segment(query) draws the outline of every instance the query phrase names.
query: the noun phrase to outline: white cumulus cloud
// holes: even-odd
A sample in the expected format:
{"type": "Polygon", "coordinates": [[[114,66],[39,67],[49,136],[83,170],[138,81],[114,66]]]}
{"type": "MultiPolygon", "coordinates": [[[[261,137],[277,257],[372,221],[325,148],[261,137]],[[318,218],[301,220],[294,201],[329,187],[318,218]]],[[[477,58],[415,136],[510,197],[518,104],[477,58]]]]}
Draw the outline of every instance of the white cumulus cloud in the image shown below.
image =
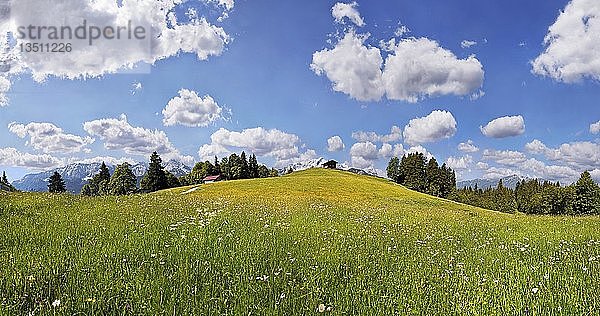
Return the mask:
{"type": "Polygon", "coordinates": [[[165,126],[182,125],[192,127],[205,127],[222,118],[222,114],[223,110],[211,96],[207,95],[203,98],[199,96],[196,92],[186,89],[181,89],[179,92],[179,96],[175,97],[169,101],[166,107],[162,112],[164,117],[163,122],[165,126]]]}
{"type": "Polygon", "coordinates": [[[510,116],[502,117],[495,119],[491,121],[485,126],[481,126],[480,129],[483,135],[494,138],[502,138],[516,136],[523,134],[525,131],[525,125],[524,120],[522,116],[518,115],[519,116],[510,116]]]}
{"type": "Polygon", "coordinates": [[[407,126],[405,126],[403,134],[405,142],[412,145],[434,142],[454,136],[457,130],[456,126],[457,124],[456,120],[450,112],[446,111],[435,110],[427,116],[410,120],[407,126]]]}
{"type": "Polygon", "coordinates": [[[334,91],[342,92],[359,101],[379,101],[385,94],[389,100],[399,100],[414,103],[424,98],[448,95],[466,96],[472,94],[483,95],[478,89],[483,85],[484,73],[482,64],[473,56],[461,60],[452,52],[439,46],[438,42],[425,38],[413,38],[401,39],[397,44],[395,39],[380,44],[389,52],[384,65],[381,49],[364,44],[369,34],[363,35],[358,34],[353,30],[349,30],[341,40],[331,49],[327,48],[314,53],[311,68],[318,75],[325,74],[332,83],[334,91]]]}
{"type": "Polygon", "coordinates": [[[325,49],[314,53],[311,68],[318,76],[325,74],[332,83],[334,91],[342,92],[359,101],[376,101],[380,100],[384,93],[381,67],[383,60],[379,49],[375,47],[369,47],[364,45],[367,36],[357,35],[352,29],[337,43],[333,49],[325,49]]]}
{"type": "Polygon", "coordinates": [[[393,49],[393,53],[386,58],[383,79],[388,100],[400,100],[414,103],[423,98],[450,95],[464,96],[470,94],[482,86],[484,78],[483,65],[473,56],[463,59],[459,59],[450,51],[439,46],[438,42],[425,38],[410,38],[401,40],[393,49]]]}
{"type": "Polygon", "coordinates": [[[84,151],[86,150],[86,146],[93,143],[95,139],[65,133],[62,129],[51,123],[39,123],[33,122],[25,125],[13,122],[8,125],[9,131],[21,138],[29,137],[27,144],[36,149],[46,153],[72,153],[84,151]]]}
{"type": "Polygon", "coordinates": [[[600,51],[600,1],[594,0],[572,0],[559,15],[554,24],[550,26],[544,41],[546,48],[532,63],[532,71],[536,74],[547,76],[561,82],[571,83],[579,81],[587,77],[600,81],[600,55],[596,52],[600,51]]]}
{"type": "Polygon", "coordinates": [[[163,131],[146,129],[142,127],[135,127],[130,125],[125,114],[122,114],[120,118],[111,118],[95,120],[84,123],[84,129],[88,134],[98,137],[104,141],[104,147],[108,150],[123,150],[126,154],[148,156],[155,151],[162,156],[163,160],[168,160],[175,159],[188,164],[193,162],[193,158],[189,156],[182,156],[171,142],[163,131]]]}
{"type": "Polygon", "coordinates": [[[210,159],[216,155],[221,156],[229,153],[243,150],[260,156],[274,157],[277,161],[277,166],[282,166],[301,158],[307,158],[316,155],[311,149],[304,152],[300,151],[300,139],[297,135],[288,133],[275,129],[266,129],[261,126],[256,128],[245,129],[240,132],[232,131],[222,128],[211,135],[211,143],[203,145],[199,150],[199,155],[202,160],[210,159]]]}
{"type": "Polygon", "coordinates": [[[134,68],[142,63],[149,64],[183,53],[195,54],[200,61],[222,53],[230,38],[223,28],[215,26],[202,17],[183,24],[178,21],[175,12],[182,1],[128,0],[119,1],[109,0],[60,0],[54,1],[21,0],[13,1],[11,6],[10,23],[3,23],[0,30],[0,37],[4,43],[10,33],[17,36],[17,43],[12,49],[3,52],[5,60],[11,60],[11,74],[30,72],[35,80],[42,81],[49,76],[72,79],[96,77],[134,68]],[[18,48],[20,43],[34,42],[39,43],[50,43],[57,42],[49,29],[41,30],[41,40],[34,31],[34,38],[25,33],[24,38],[20,38],[19,26],[31,26],[57,27],[59,37],[63,26],[69,26],[73,32],[85,22],[88,29],[88,35],[85,41],[73,38],[59,41],[71,43],[70,53],[24,53],[18,48]],[[92,37],[92,32],[109,36],[99,36],[90,46],[89,41],[92,37]],[[119,31],[119,27],[129,27],[126,31],[119,31]],[[91,31],[91,27],[96,27],[99,31],[91,31]],[[128,34],[139,34],[136,38],[128,34]],[[144,32],[135,33],[138,28],[144,32]],[[107,27],[112,27],[110,31],[105,31],[107,27]]]}
{"type": "Polygon", "coordinates": [[[333,152],[342,151],[345,147],[345,146],[340,136],[333,136],[327,140],[328,146],[328,148],[327,146],[329,152],[333,152]]]}
{"type": "Polygon", "coordinates": [[[42,170],[54,168],[62,165],[63,161],[60,159],[47,154],[36,155],[22,152],[14,148],[10,147],[8,148],[0,148],[0,165],[4,166],[17,167],[22,167],[30,169],[38,170],[42,170]]]}

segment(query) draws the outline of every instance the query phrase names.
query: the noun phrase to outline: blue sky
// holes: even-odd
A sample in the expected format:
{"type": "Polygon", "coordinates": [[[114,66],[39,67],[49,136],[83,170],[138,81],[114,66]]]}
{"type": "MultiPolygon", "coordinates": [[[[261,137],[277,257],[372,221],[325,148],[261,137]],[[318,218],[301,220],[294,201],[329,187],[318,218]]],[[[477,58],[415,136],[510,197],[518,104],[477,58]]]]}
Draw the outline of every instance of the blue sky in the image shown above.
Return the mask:
{"type": "MultiPolygon", "coordinates": [[[[398,154],[416,150],[425,150],[457,170],[460,179],[518,174],[568,182],[585,169],[600,178],[599,133],[592,127],[600,118],[599,56],[586,38],[600,38],[600,17],[585,19],[576,12],[598,13],[599,6],[590,0],[558,1],[379,1],[340,2],[347,11],[360,16],[364,25],[343,14],[337,22],[332,10],[338,1],[222,1],[203,2],[189,0],[178,6],[167,4],[181,25],[199,25],[195,21],[205,18],[204,31],[223,30],[210,35],[222,41],[223,47],[203,47],[201,43],[153,56],[149,73],[113,73],[112,63],[92,70],[47,56],[4,75],[11,82],[5,94],[8,100],[0,110],[0,170],[7,170],[12,180],[27,173],[55,167],[66,163],[104,157],[137,161],[146,160],[150,144],[162,149],[164,156],[192,164],[207,153],[256,152],[262,162],[277,166],[322,156],[359,167],[384,169],[392,153],[381,149],[387,144],[398,154]],[[354,74],[364,59],[330,54],[348,34],[363,40],[362,49],[378,49],[382,62],[381,66],[367,68],[411,81],[437,73],[436,79],[422,81],[416,91],[417,102],[392,97],[389,91],[367,100],[346,89],[334,89],[333,72],[340,73],[342,81],[354,74]],[[438,53],[454,55],[434,60],[407,74],[405,68],[384,65],[388,57],[395,54],[405,65],[423,60],[409,53],[420,44],[438,43],[438,53]],[[387,135],[394,125],[400,128],[402,136],[386,142],[353,138],[353,133],[361,131],[387,135]],[[385,51],[380,42],[394,38],[397,44],[404,40],[408,51],[385,51]],[[560,17],[588,25],[578,32],[573,25],[548,30],[560,17]],[[329,151],[327,139],[338,135],[344,143],[344,150],[329,151]],[[544,54],[544,64],[555,71],[535,70],[532,62],[544,54]],[[460,73],[453,84],[444,81],[445,71],[460,73]],[[428,88],[447,83],[447,92],[427,93],[428,88]],[[204,113],[204,119],[192,119],[184,109],[204,113]],[[479,128],[498,118],[507,118],[490,125],[487,137],[479,128]],[[459,150],[458,145],[470,141],[478,150],[459,150]],[[121,142],[114,130],[131,134],[127,143],[121,142]],[[73,151],[67,141],[74,135],[81,146],[73,151]],[[164,110],[170,105],[173,124],[166,124],[164,110]],[[319,64],[312,55],[323,51],[324,61],[319,64]],[[550,31],[556,40],[544,44],[544,38],[550,31]],[[402,25],[411,31],[401,35],[394,34],[402,25]],[[441,63],[454,65],[428,71],[441,63]],[[31,123],[51,123],[50,127],[35,126],[31,123]],[[46,145],[63,141],[66,147],[46,145]],[[72,72],[82,74],[77,78],[67,78],[72,72]],[[197,14],[185,15],[191,7],[197,14]],[[339,67],[330,66],[347,58],[339,67]],[[470,47],[461,42],[474,41],[470,47]],[[205,59],[199,55],[210,50],[205,59]],[[481,70],[470,67],[480,63],[481,70]],[[525,126],[519,126],[518,115],[525,126]]],[[[135,8],[136,4],[117,3],[113,9],[116,15],[135,8]]],[[[132,51],[124,49],[123,63],[139,60],[128,58],[132,51]]],[[[353,82],[351,86],[361,90],[363,82],[353,82]]],[[[198,34],[181,30],[183,36],[198,34]]]]}

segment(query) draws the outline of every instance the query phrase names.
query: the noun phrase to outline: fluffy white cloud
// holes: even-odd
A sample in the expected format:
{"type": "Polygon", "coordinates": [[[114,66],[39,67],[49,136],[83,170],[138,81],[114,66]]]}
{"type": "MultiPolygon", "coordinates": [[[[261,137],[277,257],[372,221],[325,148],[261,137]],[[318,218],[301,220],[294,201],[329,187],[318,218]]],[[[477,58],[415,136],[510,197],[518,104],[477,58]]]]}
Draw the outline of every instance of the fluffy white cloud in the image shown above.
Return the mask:
{"type": "Polygon", "coordinates": [[[457,130],[456,126],[457,124],[456,120],[450,112],[437,110],[425,117],[413,119],[409,121],[408,125],[405,126],[403,134],[405,142],[412,145],[434,142],[454,136],[457,130]]]}
{"type": "MultiPolygon", "coordinates": [[[[88,37],[84,40],[70,38],[71,48],[70,53],[22,53],[18,47],[21,42],[52,43],[56,41],[50,30],[41,30],[42,38],[38,38],[37,29],[32,36],[26,34],[25,38],[17,39],[17,44],[9,51],[4,52],[4,60],[8,55],[11,62],[11,74],[30,71],[36,81],[42,81],[49,76],[73,79],[99,76],[133,68],[141,63],[152,64],[157,61],[174,56],[180,53],[193,53],[201,60],[220,55],[230,38],[222,28],[211,24],[204,18],[198,18],[186,24],[180,24],[174,13],[182,1],[128,0],[119,1],[107,0],[66,0],[52,1],[21,0],[13,1],[11,6],[10,23],[3,23],[0,32],[0,36],[3,42],[7,37],[9,32],[20,37],[18,26],[53,26],[58,28],[56,35],[61,36],[61,26],[69,26],[73,32],[86,21],[88,37]],[[138,32],[138,39],[133,35],[137,27],[143,28],[144,33],[138,32]],[[97,39],[90,45],[89,40],[98,34],[105,34],[97,39]],[[128,27],[131,20],[131,31],[120,31],[119,27],[128,27]],[[105,31],[107,27],[112,27],[112,31],[105,31]]],[[[69,34],[65,32],[67,39],[69,34]]]]}
{"type": "Polygon", "coordinates": [[[488,123],[485,127],[481,126],[480,129],[483,135],[494,138],[502,138],[516,136],[523,134],[525,130],[525,125],[524,120],[522,116],[518,115],[519,116],[511,116],[501,117],[493,120],[488,123]]]}
{"type": "Polygon", "coordinates": [[[376,145],[370,142],[359,142],[361,143],[356,143],[351,147],[350,154],[353,157],[360,157],[366,160],[371,160],[371,161],[379,159],[379,152],[376,145]]]}
{"type": "Polygon", "coordinates": [[[474,153],[479,151],[479,148],[475,145],[473,141],[469,139],[467,142],[460,143],[457,147],[458,150],[465,153],[474,153]]]}
{"type": "Polygon", "coordinates": [[[351,147],[350,151],[352,166],[363,169],[368,168],[372,168],[377,160],[381,158],[388,158],[393,156],[397,156],[401,157],[405,152],[403,147],[400,143],[394,146],[386,143],[379,148],[373,143],[369,141],[356,143],[351,147]]]}
{"type": "Polygon", "coordinates": [[[178,124],[191,127],[205,127],[222,118],[222,114],[223,110],[212,97],[208,95],[203,98],[199,96],[196,92],[186,89],[181,89],[179,92],[179,96],[175,97],[169,101],[166,107],[162,112],[164,117],[163,122],[165,126],[172,126],[178,124]]]}
{"type": "Polygon", "coordinates": [[[344,18],[347,18],[353,23],[360,27],[364,26],[365,24],[357,9],[358,5],[357,2],[346,3],[342,3],[338,2],[333,6],[332,11],[332,15],[337,23],[344,23],[344,18]]]}
{"type": "Polygon", "coordinates": [[[161,155],[164,161],[174,159],[188,164],[193,162],[193,158],[189,156],[182,156],[170,141],[167,136],[163,131],[147,129],[130,125],[125,114],[123,113],[119,119],[112,118],[95,120],[84,123],[84,130],[93,136],[97,136],[104,141],[104,147],[109,150],[123,150],[126,154],[147,156],[155,151],[161,155]]]}
{"type": "Polygon", "coordinates": [[[379,142],[388,143],[393,143],[399,141],[402,137],[402,129],[396,126],[393,126],[389,134],[385,135],[380,135],[374,132],[370,132],[358,131],[352,133],[352,138],[360,142],[365,142],[369,141],[375,143],[381,143],[379,142]]]}
{"type": "Polygon", "coordinates": [[[591,124],[589,129],[591,134],[599,134],[600,132],[600,121],[597,122],[592,124],[591,124]]]}
{"type": "Polygon", "coordinates": [[[360,101],[376,101],[380,100],[384,93],[381,66],[383,62],[379,49],[375,47],[368,47],[363,44],[367,36],[356,35],[352,29],[336,45],[333,49],[325,49],[314,53],[311,68],[318,76],[325,74],[332,83],[334,91],[342,92],[360,101]]]}
{"type": "Polygon", "coordinates": [[[468,170],[473,162],[473,159],[471,155],[466,155],[462,157],[456,157],[450,156],[446,161],[446,165],[452,169],[456,171],[468,170]]]}
{"type": "Polygon", "coordinates": [[[477,43],[476,41],[468,40],[463,40],[461,43],[461,47],[466,49],[471,47],[477,45],[477,43]]]}
{"type": "Polygon", "coordinates": [[[600,2],[596,0],[572,0],[560,14],[554,24],[550,26],[544,41],[546,48],[532,63],[534,73],[552,78],[558,81],[570,83],[582,80],[587,77],[600,81],[600,57],[597,53],[600,49],[600,2]]]}
{"type": "Polygon", "coordinates": [[[33,122],[26,125],[13,122],[8,125],[9,131],[21,138],[29,137],[27,144],[45,153],[72,153],[84,151],[86,150],[86,146],[94,142],[94,139],[87,137],[82,137],[75,135],[65,133],[62,129],[50,123],[37,123],[33,122]]]}
{"type": "Polygon", "coordinates": [[[37,155],[21,152],[14,148],[0,148],[0,165],[4,166],[17,167],[22,167],[30,169],[39,170],[49,169],[54,168],[60,166],[63,162],[62,160],[47,154],[37,155]]]}
{"type": "Polygon", "coordinates": [[[210,159],[216,155],[219,156],[235,151],[243,150],[261,156],[274,157],[277,161],[277,166],[282,166],[297,159],[302,158],[312,157],[314,152],[309,150],[303,153],[300,152],[300,139],[297,135],[291,134],[275,129],[268,130],[261,127],[246,129],[240,132],[226,130],[223,127],[211,135],[211,143],[202,146],[199,150],[199,155],[202,160],[210,159]]]}
{"type": "Polygon", "coordinates": [[[380,43],[385,50],[390,52],[385,61],[385,65],[382,70],[383,58],[378,48],[364,45],[368,35],[357,35],[354,30],[349,30],[333,49],[326,49],[314,53],[311,68],[317,75],[325,74],[332,83],[335,91],[342,92],[359,101],[379,101],[386,93],[389,100],[400,100],[414,103],[424,98],[451,94],[461,96],[468,95],[474,92],[483,85],[484,73],[481,63],[473,56],[463,59],[459,59],[450,51],[439,46],[438,42],[425,38],[413,38],[401,39],[397,44],[395,39],[380,43]]]}
{"type": "Polygon", "coordinates": [[[508,166],[517,166],[522,163],[526,161],[527,159],[526,155],[522,153],[517,151],[505,150],[497,151],[499,150],[493,150],[487,149],[483,151],[482,160],[488,160],[493,161],[500,164],[508,166]]]}
{"type": "Polygon", "coordinates": [[[483,83],[484,73],[482,64],[473,56],[463,59],[459,59],[450,51],[439,46],[438,42],[425,38],[403,39],[393,48],[393,52],[386,58],[383,79],[386,88],[387,98],[391,100],[401,100],[414,103],[423,98],[445,95],[456,95],[461,96],[468,95],[481,87],[483,83]]]}
{"type": "Polygon", "coordinates": [[[561,162],[566,165],[574,167],[578,169],[589,169],[600,168],[600,144],[591,142],[575,142],[562,144],[557,148],[548,148],[545,144],[538,140],[534,140],[525,146],[528,151],[532,153],[544,155],[547,159],[554,161],[561,162]]]}
{"type": "Polygon", "coordinates": [[[335,152],[343,150],[345,147],[345,146],[340,136],[333,136],[327,140],[328,146],[328,151],[331,152],[335,152]]]}

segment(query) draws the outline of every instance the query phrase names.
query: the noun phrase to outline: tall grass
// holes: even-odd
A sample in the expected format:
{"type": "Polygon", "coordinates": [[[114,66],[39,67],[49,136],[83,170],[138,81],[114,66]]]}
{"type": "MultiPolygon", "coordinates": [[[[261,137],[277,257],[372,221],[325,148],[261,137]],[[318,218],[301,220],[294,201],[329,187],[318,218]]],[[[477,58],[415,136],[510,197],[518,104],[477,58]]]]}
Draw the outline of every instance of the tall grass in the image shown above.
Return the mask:
{"type": "Polygon", "coordinates": [[[0,313],[14,315],[41,314],[124,315],[301,315],[322,313],[336,315],[418,315],[597,314],[600,310],[600,217],[538,217],[497,213],[438,199],[408,190],[383,180],[327,170],[309,170],[281,178],[215,183],[188,194],[182,194],[187,188],[129,197],[84,198],[75,196],[21,193],[0,195],[0,313]]]}

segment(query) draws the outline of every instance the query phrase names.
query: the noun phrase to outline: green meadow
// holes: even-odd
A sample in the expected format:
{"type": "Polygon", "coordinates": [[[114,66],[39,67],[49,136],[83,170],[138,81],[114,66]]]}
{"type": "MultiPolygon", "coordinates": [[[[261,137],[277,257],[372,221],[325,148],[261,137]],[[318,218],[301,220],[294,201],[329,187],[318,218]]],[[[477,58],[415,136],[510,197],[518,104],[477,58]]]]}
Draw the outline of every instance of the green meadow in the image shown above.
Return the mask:
{"type": "Polygon", "coordinates": [[[432,197],[403,188],[386,180],[323,169],[313,169],[277,178],[223,182],[141,195],[118,197],[89,197],[26,193],[0,193],[0,314],[5,315],[449,315],[593,315],[600,312],[600,217],[555,217],[497,213],[432,197]]]}

